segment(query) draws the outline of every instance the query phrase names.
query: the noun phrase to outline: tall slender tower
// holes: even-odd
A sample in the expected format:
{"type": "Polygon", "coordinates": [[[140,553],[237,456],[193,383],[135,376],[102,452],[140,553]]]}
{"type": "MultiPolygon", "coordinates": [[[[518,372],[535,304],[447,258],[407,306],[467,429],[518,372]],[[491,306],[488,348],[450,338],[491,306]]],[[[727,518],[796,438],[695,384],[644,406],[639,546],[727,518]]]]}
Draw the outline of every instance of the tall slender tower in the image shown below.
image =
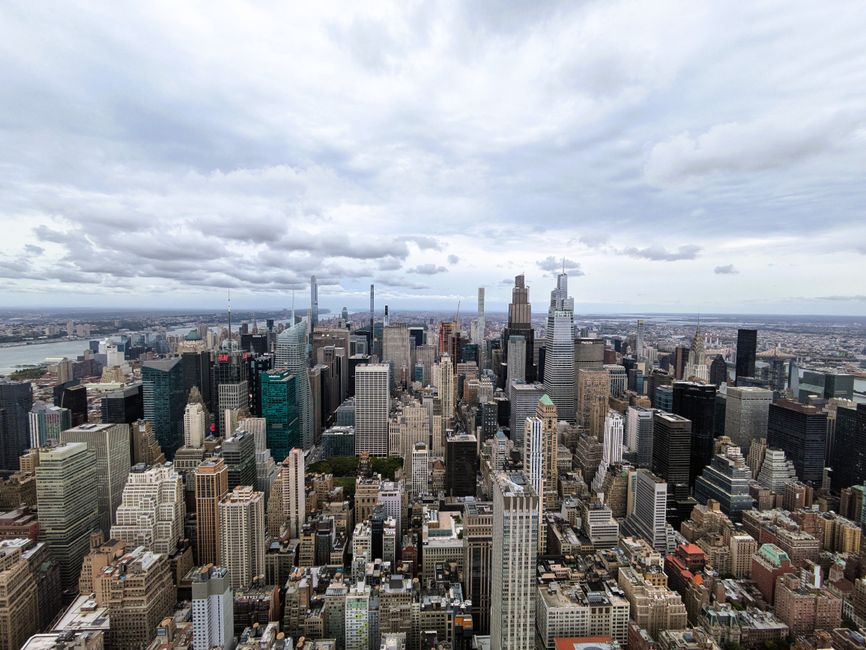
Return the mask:
{"type": "Polygon", "coordinates": [[[389,381],[390,367],[386,364],[370,364],[357,367],[355,379],[356,384],[355,405],[355,453],[367,452],[373,456],[388,456],[389,408],[389,381]]]}
{"type": "Polygon", "coordinates": [[[525,378],[527,382],[532,383],[536,381],[537,377],[534,361],[534,333],[531,322],[531,305],[529,301],[529,289],[525,284],[524,276],[522,274],[515,277],[515,285],[512,291],[512,299],[508,309],[508,323],[503,332],[502,341],[503,354],[507,360],[509,337],[513,335],[523,336],[525,340],[526,355],[525,372],[525,378]]]}
{"type": "Polygon", "coordinates": [[[228,469],[222,458],[217,457],[203,461],[196,469],[194,473],[196,508],[196,528],[198,559],[198,565],[213,564],[219,564],[220,558],[220,531],[219,502],[228,491],[228,469]]]}
{"type": "Polygon", "coordinates": [[[539,523],[539,496],[521,473],[498,472],[494,478],[493,491],[493,525],[491,635],[491,647],[503,650],[523,650],[534,647],[536,587],[535,578],[539,523]]]}
{"type": "Polygon", "coordinates": [[[373,355],[374,331],[374,284],[370,284],[370,295],[369,318],[369,337],[368,354],[373,355]]]}
{"type": "Polygon", "coordinates": [[[575,388],[573,314],[573,299],[568,296],[567,283],[567,274],[563,273],[558,275],[556,288],[552,291],[547,323],[544,381],[545,390],[556,406],[560,418],[573,423],[575,419],[575,388]]]}
{"type": "Polygon", "coordinates": [[[311,336],[318,324],[318,286],[316,276],[312,275],[310,279],[311,306],[310,311],[310,324],[311,322],[310,332],[311,336]]]}
{"type": "Polygon", "coordinates": [[[289,370],[295,376],[300,436],[303,449],[310,449],[314,443],[313,418],[313,403],[307,359],[307,320],[302,321],[286,329],[278,336],[276,354],[276,368],[289,370]]]}
{"type": "Polygon", "coordinates": [[[290,451],[288,456],[283,463],[283,472],[284,488],[282,492],[283,498],[283,510],[288,519],[289,534],[293,538],[299,538],[305,521],[306,514],[305,493],[305,473],[304,456],[302,450],[295,448],[290,451]]]}
{"type": "Polygon", "coordinates": [[[231,492],[226,494],[219,504],[221,565],[228,569],[230,583],[235,590],[249,587],[255,578],[265,574],[266,529],[265,522],[264,497],[262,492],[255,491],[251,486],[238,486],[231,492]]]}

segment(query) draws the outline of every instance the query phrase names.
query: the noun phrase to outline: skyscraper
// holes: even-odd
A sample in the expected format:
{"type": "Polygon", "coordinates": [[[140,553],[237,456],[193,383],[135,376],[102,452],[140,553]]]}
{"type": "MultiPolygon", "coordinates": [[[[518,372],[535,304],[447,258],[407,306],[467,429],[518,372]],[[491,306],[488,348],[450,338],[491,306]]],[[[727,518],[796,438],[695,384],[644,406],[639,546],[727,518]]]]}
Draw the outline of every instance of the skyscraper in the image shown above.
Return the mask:
{"type": "Polygon", "coordinates": [[[591,436],[601,439],[603,432],[603,422],[608,409],[608,401],[610,394],[610,373],[603,368],[595,370],[582,368],[577,373],[575,390],[577,397],[577,423],[587,428],[591,436]]]}
{"type": "Polygon", "coordinates": [[[523,474],[498,472],[493,480],[493,525],[491,633],[491,647],[503,650],[524,650],[535,646],[535,578],[539,528],[539,497],[526,480],[523,474]]]}
{"type": "Polygon", "coordinates": [[[129,474],[131,465],[129,424],[84,424],[61,433],[61,442],[79,442],[86,443],[89,449],[95,453],[98,494],[99,526],[103,533],[108,536],[113,520],[115,512],[121,503],[123,490],[129,474]]]}
{"type": "Polygon", "coordinates": [[[821,485],[825,463],[825,450],[827,414],[814,406],[808,406],[789,400],[781,400],[769,406],[767,439],[769,447],[783,450],[789,460],[793,462],[800,480],[814,486],[821,485]]]}
{"type": "Polygon", "coordinates": [[[249,388],[248,375],[249,365],[245,357],[246,353],[234,351],[222,351],[217,355],[213,370],[214,377],[213,384],[216,388],[217,401],[216,420],[221,436],[227,436],[231,434],[237,421],[240,412],[249,410],[249,388]]]}
{"type": "Polygon", "coordinates": [[[254,434],[239,427],[232,435],[225,439],[221,447],[221,453],[228,470],[228,487],[230,491],[239,486],[255,486],[257,478],[255,441],[254,434]]]}
{"type": "Polygon", "coordinates": [[[260,411],[266,422],[266,435],[267,445],[277,463],[281,462],[293,447],[300,447],[303,443],[301,435],[297,394],[298,383],[295,376],[287,369],[265,371],[260,374],[260,382],[261,400],[260,411]]]}
{"type": "Polygon", "coordinates": [[[744,451],[748,451],[753,439],[766,437],[769,407],[772,402],[773,394],[770,390],[757,387],[728,387],[726,396],[724,432],[727,436],[744,451]]]}
{"type": "Polygon", "coordinates": [[[29,414],[30,442],[30,447],[39,447],[58,442],[62,431],[71,427],[72,417],[69,409],[43,403],[36,403],[29,414]]]}
{"type": "Polygon", "coordinates": [[[169,460],[173,459],[175,451],[183,444],[183,414],[187,399],[184,388],[183,369],[179,358],[145,361],[141,370],[145,419],[152,423],[153,431],[163,452],[169,460]]]}
{"type": "Polygon", "coordinates": [[[654,415],[653,454],[652,472],[668,482],[669,493],[677,500],[689,498],[691,452],[691,421],[682,416],[656,411],[654,415]]]}
{"type": "Polygon", "coordinates": [[[465,597],[472,602],[472,611],[474,628],[480,634],[488,634],[490,630],[491,594],[493,530],[493,503],[474,501],[466,502],[464,509],[464,577],[466,588],[465,597]]]}
{"type": "MultiPolygon", "coordinates": [[[[673,395],[672,412],[691,421],[691,459],[689,477],[691,484],[699,476],[704,467],[711,463],[714,447],[715,385],[689,382],[674,382],[673,387],[673,395]]],[[[665,477],[670,482],[671,478],[665,477]]]]}
{"type": "Polygon", "coordinates": [[[221,499],[219,505],[220,537],[220,564],[228,569],[230,582],[234,590],[249,587],[257,576],[265,574],[266,527],[265,522],[264,495],[248,486],[238,486],[221,499]]]}
{"type": "Polygon", "coordinates": [[[408,327],[404,322],[383,327],[382,362],[390,365],[391,375],[394,385],[401,388],[411,383],[410,368],[410,345],[408,327]]]}
{"type": "MultiPolygon", "coordinates": [[[[313,446],[313,422],[312,397],[307,360],[307,322],[303,320],[283,331],[278,337],[276,353],[276,369],[286,369],[295,376],[300,438],[302,449],[307,450],[313,446]]],[[[280,460],[276,455],[275,459],[280,460]]]]}
{"type": "Polygon", "coordinates": [[[627,444],[630,450],[637,453],[637,467],[650,468],[652,463],[653,437],[653,410],[641,407],[630,407],[626,411],[626,434],[627,444]]]}
{"type": "Polygon", "coordinates": [[[183,420],[184,446],[191,448],[200,448],[207,434],[207,414],[204,407],[199,390],[194,386],[190,391],[189,396],[189,400],[185,408],[183,420]]]}
{"type": "Polygon", "coordinates": [[[218,564],[220,560],[220,519],[219,504],[221,499],[228,491],[228,470],[222,458],[217,457],[204,460],[196,469],[194,473],[195,486],[197,558],[198,564],[218,564]]]}
{"type": "Polygon", "coordinates": [[[525,380],[530,383],[535,382],[537,378],[534,362],[534,333],[531,322],[531,305],[529,301],[529,287],[525,286],[524,276],[522,274],[515,277],[515,285],[512,291],[512,300],[508,308],[508,317],[507,326],[503,332],[502,343],[503,351],[507,360],[509,340],[510,336],[517,335],[524,337],[526,350],[525,375],[525,380]]]}
{"type": "Polygon", "coordinates": [[[227,569],[207,564],[194,573],[192,578],[193,650],[210,650],[215,647],[224,648],[232,648],[234,635],[234,604],[232,588],[227,569]]]}
{"type": "Polygon", "coordinates": [[[313,332],[318,325],[318,314],[319,310],[318,303],[318,286],[316,276],[312,274],[310,281],[311,306],[310,309],[310,331],[313,332]]]}
{"type": "Polygon", "coordinates": [[[30,446],[28,420],[30,411],[33,407],[32,388],[30,382],[16,382],[5,379],[0,379],[0,470],[17,471],[19,466],[19,457],[30,446]]]}
{"type": "Polygon", "coordinates": [[[388,456],[389,404],[389,366],[385,364],[370,364],[357,367],[355,378],[355,432],[356,454],[367,452],[373,456],[388,456]]]}
{"type": "Polygon", "coordinates": [[[184,539],[184,519],[185,513],[183,480],[170,464],[150,467],[138,465],[132,468],[122,494],[122,501],[116,512],[116,524],[111,528],[110,538],[120,540],[129,546],[143,546],[153,552],[169,555],[174,553],[180,540],[184,539]]]}
{"type": "Polygon", "coordinates": [[[834,489],[840,490],[851,486],[863,484],[866,479],[866,404],[859,404],[854,408],[838,408],[836,412],[836,437],[830,464],[833,468],[832,479],[834,489]]]}
{"type": "Polygon", "coordinates": [[[575,381],[574,346],[573,299],[568,296],[567,285],[567,274],[562,273],[558,275],[556,288],[551,292],[551,299],[548,313],[546,334],[544,383],[546,392],[556,406],[560,419],[575,423],[575,396],[574,387],[575,381]]]}
{"type": "Polygon", "coordinates": [[[754,377],[755,373],[755,367],[757,343],[757,330],[753,329],[739,329],[737,337],[736,366],[736,378],[738,382],[741,377],[754,377]]]}
{"type": "Polygon", "coordinates": [[[526,340],[524,336],[520,335],[513,335],[509,337],[508,346],[507,367],[507,384],[513,381],[524,382],[526,379],[526,340]]]}
{"type": "Polygon", "coordinates": [[[475,496],[478,466],[478,444],[475,435],[463,432],[456,432],[447,437],[445,446],[446,494],[454,497],[475,496]]]}
{"type": "Polygon", "coordinates": [[[655,475],[647,469],[638,469],[635,482],[634,509],[627,516],[624,527],[624,532],[637,535],[647,540],[656,551],[667,552],[667,530],[666,523],[668,488],[666,482],[655,475]]]}
{"type": "Polygon", "coordinates": [[[305,468],[305,462],[302,450],[294,447],[283,462],[280,476],[283,486],[282,492],[283,506],[283,511],[286,517],[289,535],[293,538],[300,537],[301,531],[305,522],[306,513],[305,468]]]}
{"type": "Polygon", "coordinates": [[[96,459],[96,453],[88,448],[86,443],[70,442],[51,448],[39,450],[39,465],[36,469],[36,485],[40,534],[60,567],[61,581],[64,590],[76,591],[83,559],[90,547],[90,534],[99,526],[99,516],[96,459]]]}

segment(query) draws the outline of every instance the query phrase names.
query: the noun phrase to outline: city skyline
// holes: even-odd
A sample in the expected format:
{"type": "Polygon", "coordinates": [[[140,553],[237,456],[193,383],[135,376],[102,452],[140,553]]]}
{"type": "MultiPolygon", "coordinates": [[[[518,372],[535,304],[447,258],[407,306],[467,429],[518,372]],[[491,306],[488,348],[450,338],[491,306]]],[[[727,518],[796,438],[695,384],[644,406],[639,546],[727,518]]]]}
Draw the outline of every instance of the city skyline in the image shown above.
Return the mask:
{"type": "Polygon", "coordinates": [[[685,312],[865,315],[866,302],[855,271],[866,263],[863,217],[866,64],[852,45],[863,42],[864,17],[855,3],[839,3],[833,11],[766,1],[736,8],[714,2],[682,12],[679,4],[590,3],[523,7],[377,5],[358,14],[343,8],[157,7],[95,10],[70,4],[50,12],[31,5],[2,9],[3,77],[10,102],[0,107],[0,220],[7,234],[0,260],[0,306],[207,307],[219,305],[230,287],[236,308],[287,308],[294,288],[298,305],[308,305],[310,276],[318,277],[321,309],[364,308],[369,284],[376,283],[377,306],[471,310],[477,287],[485,286],[489,311],[505,309],[516,274],[525,273],[536,315],[563,265],[571,278],[576,313],[685,312]]]}

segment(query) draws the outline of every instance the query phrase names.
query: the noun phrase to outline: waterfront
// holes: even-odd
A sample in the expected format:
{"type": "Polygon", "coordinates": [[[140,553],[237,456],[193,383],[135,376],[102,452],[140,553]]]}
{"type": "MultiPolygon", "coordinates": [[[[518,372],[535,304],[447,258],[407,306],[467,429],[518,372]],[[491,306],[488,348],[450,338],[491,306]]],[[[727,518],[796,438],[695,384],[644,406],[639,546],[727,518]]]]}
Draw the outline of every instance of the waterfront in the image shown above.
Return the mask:
{"type": "Polygon", "coordinates": [[[88,340],[63,340],[43,343],[34,343],[27,345],[19,345],[0,347],[0,375],[8,375],[16,370],[17,366],[36,365],[44,362],[46,358],[55,357],[65,357],[74,359],[83,354],[88,347],[88,340]]]}

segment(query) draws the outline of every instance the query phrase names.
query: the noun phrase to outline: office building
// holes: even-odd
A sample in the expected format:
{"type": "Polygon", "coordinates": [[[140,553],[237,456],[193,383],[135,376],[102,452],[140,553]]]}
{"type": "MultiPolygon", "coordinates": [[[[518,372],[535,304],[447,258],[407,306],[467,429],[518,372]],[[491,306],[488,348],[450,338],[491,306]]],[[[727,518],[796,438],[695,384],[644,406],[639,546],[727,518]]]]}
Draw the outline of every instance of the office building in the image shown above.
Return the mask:
{"type": "Polygon", "coordinates": [[[671,493],[676,495],[676,499],[688,496],[689,486],[689,471],[691,456],[691,422],[682,416],[656,411],[654,415],[653,450],[652,471],[668,482],[671,487],[671,493]]]}
{"type": "Polygon", "coordinates": [[[29,425],[28,420],[29,414],[33,407],[32,388],[30,382],[16,382],[0,378],[0,470],[17,471],[19,467],[19,458],[30,445],[29,425]]]}
{"type": "Polygon", "coordinates": [[[793,462],[786,458],[785,452],[780,449],[765,448],[763,458],[755,478],[760,485],[780,495],[786,485],[797,481],[797,473],[793,462]]]}
{"type": "Polygon", "coordinates": [[[835,443],[833,447],[833,455],[830,459],[830,466],[834,469],[831,475],[833,488],[839,490],[853,486],[862,485],[866,479],[866,404],[859,404],[854,408],[838,408],[836,412],[835,443]]]}
{"type": "Polygon", "coordinates": [[[577,423],[585,427],[590,435],[600,440],[603,434],[604,419],[608,410],[608,402],[610,395],[610,373],[604,369],[594,370],[583,368],[577,372],[576,384],[577,406],[577,423]]]}
{"type": "Polygon", "coordinates": [[[825,447],[827,423],[827,414],[814,406],[808,406],[789,400],[781,400],[769,406],[767,440],[770,447],[783,450],[787,458],[793,462],[800,480],[814,486],[821,485],[825,463],[825,447]]]}
{"type": "Polygon", "coordinates": [[[65,408],[37,402],[33,407],[29,414],[30,447],[40,447],[59,442],[61,432],[66,429],[71,428],[72,424],[71,410],[65,408]]]}
{"type": "MultiPolygon", "coordinates": [[[[277,339],[275,366],[276,370],[288,370],[290,374],[295,375],[295,391],[297,406],[298,430],[300,434],[301,447],[306,450],[312,447],[314,443],[313,421],[314,421],[312,392],[310,382],[307,358],[307,323],[304,319],[280,333],[277,339]]],[[[279,456],[275,454],[275,460],[280,461],[279,456]]]]}
{"type": "Polygon", "coordinates": [[[220,564],[220,516],[219,505],[222,498],[228,491],[228,469],[222,458],[216,457],[204,460],[195,470],[194,475],[195,489],[196,519],[197,564],[220,564]]]}
{"type": "Polygon", "coordinates": [[[603,583],[593,584],[586,581],[565,580],[543,582],[537,586],[537,617],[538,643],[535,647],[547,650],[559,650],[563,648],[578,648],[583,647],[574,641],[565,646],[556,640],[576,637],[594,641],[592,648],[612,647],[597,640],[611,638],[623,646],[627,643],[630,605],[617,588],[612,589],[603,583]]]}
{"type": "Polygon", "coordinates": [[[370,364],[356,368],[355,383],[355,432],[356,454],[366,452],[373,456],[388,456],[389,435],[389,366],[385,364],[370,364]]]}
{"type": "Polygon", "coordinates": [[[510,336],[520,336],[524,337],[526,360],[524,365],[526,383],[533,383],[537,380],[536,367],[534,361],[535,340],[531,320],[531,305],[529,301],[529,288],[525,284],[525,279],[522,274],[515,277],[515,285],[512,291],[512,300],[509,304],[507,326],[503,332],[502,343],[504,359],[508,360],[508,348],[510,336]]]}
{"type": "Polygon", "coordinates": [[[605,364],[604,368],[609,374],[609,388],[610,396],[621,399],[625,396],[628,385],[628,379],[626,370],[624,366],[616,364],[605,364]]]}
{"type": "Polygon", "coordinates": [[[189,399],[184,411],[183,423],[184,439],[184,446],[191,448],[200,448],[208,434],[208,415],[205,410],[202,398],[198,388],[192,387],[189,393],[189,399]]]}
{"type": "Polygon", "coordinates": [[[228,488],[231,492],[236,486],[255,486],[257,479],[255,436],[250,432],[238,427],[234,434],[224,440],[221,446],[221,454],[228,471],[228,488]]]}
{"type": "Polygon", "coordinates": [[[107,393],[101,400],[101,422],[106,423],[123,423],[130,424],[144,418],[143,387],[141,382],[135,382],[121,389],[107,393]]]}
{"type": "Polygon", "coordinates": [[[651,468],[652,460],[653,436],[653,409],[629,406],[626,412],[625,425],[626,446],[637,455],[636,460],[638,467],[651,468]]]}
{"type": "Polygon", "coordinates": [[[171,614],[177,599],[171,564],[167,556],[149,551],[142,547],[132,548],[115,541],[111,541],[91,549],[82,564],[80,590],[82,594],[93,593],[96,605],[106,608],[110,624],[106,646],[112,648],[146,649],[153,640],[155,631],[163,619],[171,614]]]}
{"type": "Polygon", "coordinates": [[[111,527],[110,538],[123,541],[127,546],[142,546],[156,553],[172,556],[184,536],[184,523],[185,513],[183,478],[170,464],[150,467],[136,465],[131,470],[122,494],[122,501],[116,512],[116,524],[111,527]]]}
{"type": "Polygon", "coordinates": [[[646,469],[638,469],[634,484],[634,509],[627,516],[624,528],[629,534],[636,535],[648,541],[655,550],[664,553],[667,549],[667,526],[666,522],[668,491],[667,483],[646,469]]]}
{"type": "Polygon", "coordinates": [[[476,496],[476,479],[478,471],[478,442],[474,435],[462,432],[449,434],[446,439],[445,452],[446,486],[446,494],[453,497],[476,496]]]}
{"type": "Polygon", "coordinates": [[[671,384],[658,386],[655,390],[655,397],[653,405],[656,408],[666,412],[672,412],[673,406],[673,388],[671,384]]]}
{"type": "Polygon", "coordinates": [[[540,524],[539,517],[539,497],[527,482],[522,474],[500,472],[495,475],[493,485],[493,524],[491,632],[491,646],[503,650],[524,650],[534,646],[536,584],[535,579],[536,568],[535,564],[540,524]]]}
{"type": "Polygon", "coordinates": [[[560,418],[571,423],[575,422],[575,395],[574,390],[575,376],[573,299],[567,295],[567,274],[562,273],[557,276],[557,286],[551,293],[551,299],[548,313],[545,348],[545,362],[544,379],[545,391],[556,406],[560,418]]]}
{"type": "Polygon", "coordinates": [[[722,512],[737,524],[740,520],[742,511],[753,508],[754,501],[749,492],[749,483],[751,479],[751,471],[737,446],[726,447],[725,452],[714,455],[711,464],[704,468],[703,472],[696,480],[694,487],[694,496],[699,503],[706,504],[709,499],[713,499],[719,502],[722,512]]]}
{"type": "Polygon", "coordinates": [[[493,535],[493,503],[470,500],[464,506],[463,546],[464,550],[463,566],[467,600],[471,601],[474,629],[480,634],[488,634],[490,630],[490,618],[492,598],[491,583],[493,570],[492,559],[493,535]]]}
{"type": "Polygon", "coordinates": [[[724,433],[746,453],[749,448],[753,439],[766,437],[769,407],[772,402],[773,394],[770,390],[757,387],[729,387],[726,396],[724,433]]]}
{"type": "Polygon", "coordinates": [[[132,465],[139,464],[152,465],[165,463],[166,459],[155,436],[151,423],[146,420],[139,420],[130,425],[131,433],[132,465]]]}
{"type": "Polygon", "coordinates": [[[230,583],[235,590],[249,587],[255,578],[265,574],[265,553],[267,545],[264,503],[264,495],[248,486],[238,486],[221,499],[219,505],[220,539],[220,564],[228,570],[230,583]]]}
{"type": "Polygon", "coordinates": [[[509,383],[513,381],[521,382],[525,382],[526,376],[526,337],[519,335],[511,335],[508,341],[507,374],[506,382],[509,383]]]}
{"type": "Polygon", "coordinates": [[[792,635],[810,634],[817,630],[831,630],[842,625],[842,598],[821,586],[820,577],[808,581],[803,577],[793,574],[785,574],[777,580],[774,611],[781,621],[787,624],[792,635]]]}
{"type": "Polygon", "coordinates": [[[351,586],[345,600],[345,650],[368,650],[371,633],[370,617],[371,587],[363,582],[358,582],[351,586]]]}
{"type": "Polygon", "coordinates": [[[691,484],[706,466],[710,464],[714,450],[715,385],[689,382],[673,382],[673,400],[672,407],[673,413],[691,421],[691,453],[689,479],[691,484]]]}
{"type": "Polygon", "coordinates": [[[183,368],[178,358],[144,361],[141,369],[144,417],[152,425],[154,434],[163,452],[169,460],[173,459],[175,451],[183,445],[183,415],[187,399],[184,386],[183,368]]]}
{"type": "Polygon", "coordinates": [[[541,383],[512,384],[510,386],[510,409],[509,420],[511,439],[516,446],[522,446],[525,419],[534,415],[540,398],[545,394],[544,387],[541,383]]]}
{"type": "Polygon", "coordinates": [[[740,377],[755,377],[755,368],[757,345],[757,330],[753,329],[739,329],[737,337],[736,364],[736,379],[739,383],[740,377]]]}
{"type": "Polygon", "coordinates": [[[302,450],[294,447],[282,464],[278,479],[282,485],[282,508],[286,521],[288,533],[291,538],[296,538],[300,536],[306,518],[305,462],[302,450]]]}
{"type": "Polygon", "coordinates": [[[55,447],[39,450],[39,464],[35,471],[39,522],[41,539],[45,541],[53,557],[60,565],[61,581],[63,590],[76,591],[82,560],[89,550],[90,535],[99,525],[99,509],[96,453],[82,442],[68,442],[55,447]]]}
{"type": "Polygon", "coordinates": [[[383,329],[382,354],[382,363],[390,365],[390,376],[396,387],[404,387],[411,383],[410,370],[411,361],[410,352],[410,345],[408,327],[405,323],[389,325],[383,329]]]}
{"type": "Polygon", "coordinates": [[[22,538],[0,539],[0,648],[14,650],[23,647],[29,636],[39,630],[39,596],[37,592],[36,576],[31,568],[31,556],[35,550],[33,541],[22,538]]]}
{"type": "Polygon", "coordinates": [[[727,364],[721,355],[716,355],[712,360],[709,367],[709,382],[718,388],[723,383],[728,383],[728,375],[727,364]]]}
{"type": "Polygon", "coordinates": [[[234,645],[234,605],[233,592],[226,568],[208,564],[202,567],[193,574],[192,581],[193,650],[210,650],[215,647],[229,649],[234,645]]]}
{"type": "Polygon", "coordinates": [[[61,432],[61,442],[79,442],[86,443],[89,449],[95,453],[98,493],[99,527],[107,537],[113,521],[115,512],[120,505],[123,491],[131,466],[129,424],[84,424],[77,427],[61,432]]]}
{"type": "Polygon", "coordinates": [[[579,338],[574,338],[574,357],[575,373],[578,373],[581,369],[588,370],[603,370],[604,362],[605,343],[603,338],[579,338]]]}
{"type": "Polygon", "coordinates": [[[267,444],[276,462],[281,462],[293,447],[301,447],[303,443],[299,413],[297,377],[287,370],[279,369],[260,373],[260,414],[266,421],[266,436],[267,444]]]}

